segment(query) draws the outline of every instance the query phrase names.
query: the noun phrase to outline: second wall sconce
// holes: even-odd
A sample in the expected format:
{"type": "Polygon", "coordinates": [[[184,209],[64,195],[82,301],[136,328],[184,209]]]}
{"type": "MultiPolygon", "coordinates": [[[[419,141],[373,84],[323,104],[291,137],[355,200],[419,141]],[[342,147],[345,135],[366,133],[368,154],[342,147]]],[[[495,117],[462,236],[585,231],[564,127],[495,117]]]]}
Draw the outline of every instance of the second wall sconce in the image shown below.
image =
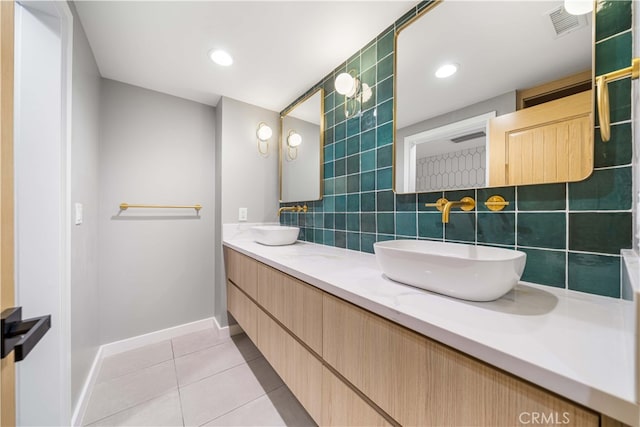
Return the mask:
{"type": "Polygon", "coordinates": [[[371,99],[373,92],[370,86],[366,83],[361,83],[359,78],[357,76],[355,70],[350,70],[352,71],[340,73],[335,80],[335,88],[337,93],[345,97],[344,106],[346,118],[352,116],[358,113],[361,105],[371,99]]]}
{"type": "Polygon", "coordinates": [[[257,147],[260,154],[266,158],[269,154],[269,141],[271,138],[273,133],[271,128],[264,122],[259,122],[256,132],[257,143],[257,147]],[[264,151],[262,148],[263,144],[265,146],[264,151]]]}
{"type": "Polygon", "coordinates": [[[298,147],[302,142],[302,136],[294,130],[290,130],[287,136],[286,142],[287,144],[287,154],[288,160],[296,160],[298,153],[298,147]]]}

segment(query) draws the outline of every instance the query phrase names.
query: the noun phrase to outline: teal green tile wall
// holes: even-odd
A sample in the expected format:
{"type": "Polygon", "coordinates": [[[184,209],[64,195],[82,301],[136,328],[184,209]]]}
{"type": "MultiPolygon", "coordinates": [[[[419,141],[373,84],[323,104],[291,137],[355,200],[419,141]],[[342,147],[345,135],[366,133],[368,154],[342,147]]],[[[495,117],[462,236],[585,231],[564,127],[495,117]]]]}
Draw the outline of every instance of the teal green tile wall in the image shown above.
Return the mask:
{"type": "MultiPolygon", "coordinates": [[[[631,86],[629,78],[610,84],[612,135],[609,143],[601,142],[597,122],[595,130],[594,174],[586,180],[578,183],[541,185],[402,195],[392,192],[393,132],[394,30],[431,3],[423,0],[392,25],[307,92],[323,86],[325,91],[324,195],[321,201],[306,201],[310,209],[308,213],[283,213],[281,223],[300,226],[302,240],[372,253],[374,242],[401,238],[440,240],[513,248],[527,252],[528,260],[522,280],[535,283],[620,298],[620,249],[632,247],[632,173],[631,86]],[[373,96],[355,117],[345,117],[341,96],[334,92],[334,79],[340,72],[356,69],[363,82],[373,88],[373,96]],[[490,212],[483,204],[469,212],[452,212],[449,225],[443,226],[440,213],[423,205],[444,197],[457,200],[467,195],[483,201],[493,194],[500,194],[512,203],[502,212],[490,212]]],[[[601,74],[629,65],[632,51],[631,25],[632,1],[599,0],[596,12],[596,73],[601,74]]]]}

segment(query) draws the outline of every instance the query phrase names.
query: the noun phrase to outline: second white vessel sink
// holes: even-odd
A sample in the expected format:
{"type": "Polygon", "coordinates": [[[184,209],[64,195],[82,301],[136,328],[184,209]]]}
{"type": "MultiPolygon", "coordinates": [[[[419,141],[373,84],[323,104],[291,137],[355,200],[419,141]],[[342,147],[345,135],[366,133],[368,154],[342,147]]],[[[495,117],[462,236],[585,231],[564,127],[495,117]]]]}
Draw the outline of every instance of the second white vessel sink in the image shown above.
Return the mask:
{"type": "Polygon", "coordinates": [[[471,301],[491,301],[499,298],[511,290],[518,282],[524,270],[526,259],[526,253],[514,250],[455,243],[411,240],[392,240],[373,244],[376,258],[384,274],[392,280],[450,296],[471,301]]]}
{"type": "Polygon", "coordinates": [[[273,225],[265,225],[263,226],[255,226],[251,228],[255,240],[259,243],[270,246],[276,246],[289,245],[296,242],[299,234],[299,228],[297,227],[273,225]]]}

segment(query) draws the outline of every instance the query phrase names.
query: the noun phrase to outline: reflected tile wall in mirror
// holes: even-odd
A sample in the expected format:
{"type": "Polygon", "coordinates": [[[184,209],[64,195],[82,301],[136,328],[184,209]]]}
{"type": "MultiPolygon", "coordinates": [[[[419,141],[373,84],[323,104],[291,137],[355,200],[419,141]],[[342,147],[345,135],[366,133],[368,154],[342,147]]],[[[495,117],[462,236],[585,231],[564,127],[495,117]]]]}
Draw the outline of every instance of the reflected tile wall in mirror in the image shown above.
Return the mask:
{"type": "MultiPolygon", "coordinates": [[[[402,238],[442,240],[514,248],[525,251],[529,257],[522,280],[545,285],[620,298],[620,249],[632,247],[632,181],[631,84],[629,78],[610,84],[612,139],[607,145],[600,141],[599,130],[595,129],[595,170],[591,177],[583,182],[400,195],[392,192],[393,84],[394,30],[430,3],[421,2],[314,87],[324,87],[326,128],[324,152],[324,200],[308,203],[310,210],[307,214],[283,213],[281,223],[301,226],[301,240],[373,253],[373,242],[402,238]],[[363,105],[360,114],[352,118],[345,119],[341,96],[334,91],[333,83],[335,76],[348,69],[356,69],[373,90],[373,98],[363,105]],[[440,212],[423,206],[444,196],[451,200],[458,200],[468,194],[478,201],[476,209],[470,212],[452,211],[450,224],[443,226],[440,212]],[[511,203],[503,212],[490,212],[482,203],[493,194],[500,194],[511,203]]],[[[619,56],[631,57],[631,1],[598,1],[596,16],[596,70],[611,70],[619,56]]]]}

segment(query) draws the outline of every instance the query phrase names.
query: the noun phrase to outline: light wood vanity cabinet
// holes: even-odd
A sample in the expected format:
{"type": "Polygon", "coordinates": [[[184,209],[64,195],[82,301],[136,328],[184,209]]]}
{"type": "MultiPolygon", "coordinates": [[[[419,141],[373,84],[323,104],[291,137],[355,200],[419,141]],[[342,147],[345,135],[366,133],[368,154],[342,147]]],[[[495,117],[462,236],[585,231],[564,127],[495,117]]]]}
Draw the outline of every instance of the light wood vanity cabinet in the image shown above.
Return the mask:
{"type": "Polygon", "coordinates": [[[600,425],[600,415],[536,386],[326,293],[239,253],[225,248],[228,264],[228,309],[305,408],[318,424],[339,426],[430,425],[476,425],[507,426],[531,424],[530,414],[542,414],[546,417],[553,416],[559,424],[591,427],[600,425]],[[254,298],[249,292],[252,288],[252,270],[256,273],[254,298]]]}

